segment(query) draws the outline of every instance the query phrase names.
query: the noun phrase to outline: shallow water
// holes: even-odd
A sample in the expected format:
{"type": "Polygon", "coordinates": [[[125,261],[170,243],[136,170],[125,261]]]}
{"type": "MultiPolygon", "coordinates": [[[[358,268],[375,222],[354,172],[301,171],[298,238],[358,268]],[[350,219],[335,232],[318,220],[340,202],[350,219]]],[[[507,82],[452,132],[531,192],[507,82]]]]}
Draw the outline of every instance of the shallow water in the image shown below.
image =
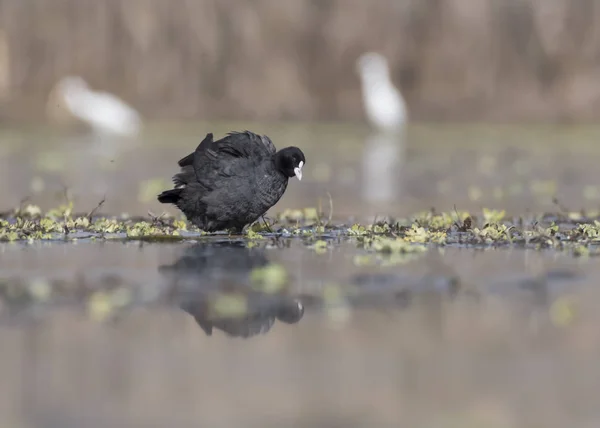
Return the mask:
{"type": "MultiPolygon", "coordinates": [[[[565,252],[513,248],[475,249],[452,246],[416,254],[372,255],[353,238],[334,238],[320,251],[300,237],[251,241],[224,235],[185,242],[153,243],[134,241],[0,243],[0,379],[0,414],[8,427],[185,426],[297,426],[530,427],[597,426],[600,416],[596,398],[600,390],[597,282],[600,275],[598,258],[574,258],[565,252]]],[[[414,126],[402,142],[375,135],[359,127],[219,124],[212,126],[153,125],[137,148],[120,142],[106,153],[107,143],[47,130],[7,131],[0,135],[3,211],[18,205],[25,195],[46,210],[64,201],[65,186],[78,211],[90,212],[105,195],[102,213],[160,214],[165,208],[153,200],[175,171],[176,161],[192,149],[206,132],[248,128],[270,134],[277,146],[299,145],[308,159],[303,182],[292,181],[285,196],[269,215],[288,209],[321,206],[328,216],[330,193],[335,224],[390,215],[400,217],[433,207],[441,211],[478,211],[483,207],[506,208],[511,214],[598,208],[597,142],[600,128],[536,128],[468,126],[414,126]]]]}
{"type": "Polygon", "coordinates": [[[228,124],[176,125],[154,125],[136,142],[110,142],[80,134],[73,135],[43,128],[26,131],[6,130],[0,134],[0,170],[3,185],[0,189],[0,199],[6,209],[17,206],[24,197],[46,209],[64,200],[65,187],[81,211],[91,210],[105,197],[104,212],[112,213],[127,212],[144,215],[148,210],[160,214],[166,207],[156,202],[156,192],[169,185],[178,160],[195,148],[207,131],[213,131],[217,137],[232,129],[250,129],[270,135],[278,148],[296,144],[306,153],[307,161],[303,181],[292,180],[285,195],[272,211],[318,205],[320,199],[323,206],[328,209],[330,193],[334,207],[334,215],[344,222],[350,217],[370,217],[387,214],[406,215],[433,207],[440,211],[492,208],[504,208],[516,214],[557,209],[552,200],[555,195],[562,204],[572,209],[600,207],[600,189],[595,157],[599,154],[600,127],[504,126],[413,125],[404,138],[387,137],[353,125],[270,125],[235,123],[228,124]]]}

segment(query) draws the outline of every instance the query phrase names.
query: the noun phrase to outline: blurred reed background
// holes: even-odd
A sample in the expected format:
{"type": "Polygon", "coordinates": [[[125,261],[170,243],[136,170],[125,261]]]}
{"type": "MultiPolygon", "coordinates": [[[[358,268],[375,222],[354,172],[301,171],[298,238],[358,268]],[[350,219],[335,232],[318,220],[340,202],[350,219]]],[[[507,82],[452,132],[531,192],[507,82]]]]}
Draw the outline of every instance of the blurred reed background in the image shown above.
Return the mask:
{"type": "Polygon", "coordinates": [[[600,64],[600,35],[595,24],[600,17],[600,4],[593,0],[371,0],[127,0],[0,0],[0,120],[40,121],[46,117],[45,104],[56,80],[67,74],[79,74],[93,87],[112,92],[129,102],[147,119],[361,120],[360,88],[353,64],[360,53],[376,49],[389,59],[395,81],[404,93],[414,120],[594,120],[599,115],[600,79],[595,78],[600,64]]]}

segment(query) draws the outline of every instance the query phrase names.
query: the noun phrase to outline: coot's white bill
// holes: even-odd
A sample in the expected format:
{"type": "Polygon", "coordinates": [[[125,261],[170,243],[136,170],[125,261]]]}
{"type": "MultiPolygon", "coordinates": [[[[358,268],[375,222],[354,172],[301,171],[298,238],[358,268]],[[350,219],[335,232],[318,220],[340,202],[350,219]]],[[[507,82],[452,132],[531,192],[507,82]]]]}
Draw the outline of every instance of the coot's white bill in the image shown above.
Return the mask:
{"type": "Polygon", "coordinates": [[[299,181],[300,180],[302,179],[302,169],[304,162],[302,161],[301,160],[298,167],[294,168],[294,172],[299,181]]]}

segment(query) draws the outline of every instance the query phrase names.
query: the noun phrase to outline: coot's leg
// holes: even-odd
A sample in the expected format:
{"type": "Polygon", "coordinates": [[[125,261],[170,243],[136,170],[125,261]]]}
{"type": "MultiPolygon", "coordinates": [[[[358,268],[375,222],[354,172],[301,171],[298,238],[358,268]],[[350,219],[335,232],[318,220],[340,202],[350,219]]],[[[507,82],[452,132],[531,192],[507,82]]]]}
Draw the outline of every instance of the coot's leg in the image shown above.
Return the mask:
{"type": "Polygon", "coordinates": [[[243,233],[243,226],[241,227],[237,226],[230,229],[230,234],[233,235],[242,235],[243,233]]]}
{"type": "Polygon", "coordinates": [[[261,217],[266,228],[269,233],[273,233],[273,231],[270,226],[269,223],[264,215],[261,217]]]}

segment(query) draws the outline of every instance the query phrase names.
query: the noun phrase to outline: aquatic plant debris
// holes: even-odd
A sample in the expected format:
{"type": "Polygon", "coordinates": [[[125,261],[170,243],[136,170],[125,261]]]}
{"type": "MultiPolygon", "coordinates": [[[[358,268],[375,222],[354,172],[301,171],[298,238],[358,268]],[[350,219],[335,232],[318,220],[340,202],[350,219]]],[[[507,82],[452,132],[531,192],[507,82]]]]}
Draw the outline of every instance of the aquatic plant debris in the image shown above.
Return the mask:
{"type": "Polygon", "coordinates": [[[276,293],[282,290],[288,281],[288,275],[286,270],[282,265],[276,264],[270,264],[266,266],[255,268],[251,273],[250,277],[252,283],[255,288],[265,293],[276,293]]]}
{"type": "MultiPolygon", "coordinates": [[[[509,217],[504,210],[483,209],[481,213],[424,211],[403,219],[391,219],[371,224],[334,225],[322,222],[318,210],[311,208],[300,210],[287,210],[268,223],[259,221],[247,228],[244,238],[250,242],[270,238],[284,237],[308,239],[310,248],[321,254],[327,250],[327,238],[355,240],[366,249],[382,253],[416,253],[426,247],[463,246],[491,247],[508,246],[569,251],[575,256],[594,256],[600,251],[600,212],[571,212],[545,213],[523,217],[509,217]]],[[[102,240],[193,240],[209,235],[182,219],[165,215],[140,217],[75,214],[73,204],[69,203],[45,212],[35,205],[29,205],[0,215],[0,241],[75,240],[87,239],[102,240]]]]}

